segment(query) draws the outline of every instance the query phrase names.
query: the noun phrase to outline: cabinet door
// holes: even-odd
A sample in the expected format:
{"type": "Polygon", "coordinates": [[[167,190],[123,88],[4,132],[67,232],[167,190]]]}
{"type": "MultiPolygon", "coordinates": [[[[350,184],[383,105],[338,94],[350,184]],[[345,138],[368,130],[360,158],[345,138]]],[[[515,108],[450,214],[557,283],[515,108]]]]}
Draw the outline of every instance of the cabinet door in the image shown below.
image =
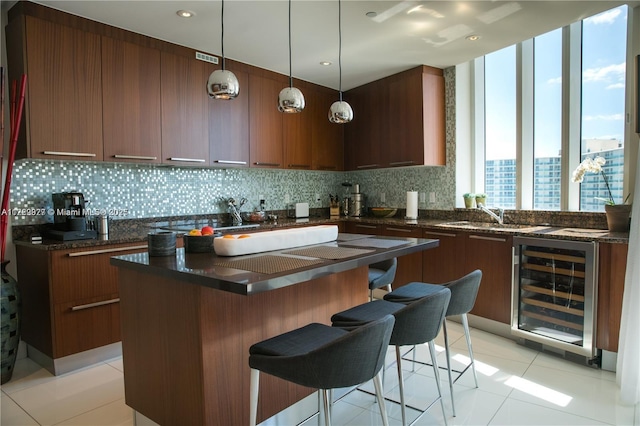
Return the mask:
{"type": "Polygon", "coordinates": [[[443,231],[425,230],[423,234],[424,238],[439,240],[439,246],[435,248],[423,251],[423,278],[424,282],[436,284],[440,284],[454,280],[461,277],[466,273],[464,260],[465,256],[464,247],[464,236],[452,231],[443,231]]]}
{"type": "Polygon", "coordinates": [[[248,74],[244,72],[233,70],[239,82],[240,90],[238,97],[232,100],[209,100],[209,136],[211,164],[216,166],[233,167],[249,167],[250,158],[249,153],[249,99],[250,95],[248,74]]]}
{"type": "Polygon", "coordinates": [[[339,171],[344,170],[344,156],[343,133],[344,125],[332,123],[328,120],[328,116],[329,110],[332,104],[339,99],[338,93],[330,93],[318,91],[314,97],[310,99],[309,107],[312,114],[311,130],[312,158],[312,168],[315,170],[339,171]]]}
{"type": "Polygon", "coordinates": [[[468,234],[465,240],[465,260],[466,270],[460,276],[477,269],[482,270],[483,275],[475,305],[471,313],[486,318],[507,324],[511,323],[511,297],[512,263],[513,254],[512,249],[512,237],[494,236],[468,234]]]}
{"type": "Polygon", "coordinates": [[[386,135],[390,125],[385,115],[388,110],[388,95],[383,82],[377,81],[354,89],[344,94],[344,98],[352,106],[354,113],[354,118],[352,122],[345,124],[345,142],[346,164],[349,170],[362,170],[382,167],[381,161],[385,156],[387,139],[386,135]]]}
{"type": "Polygon", "coordinates": [[[209,98],[205,88],[210,68],[207,63],[197,60],[169,53],[161,52],[161,97],[162,119],[162,153],[163,163],[177,165],[190,165],[203,166],[209,164],[208,105],[209,98]]]}
{"type": "Polygon", "coordinates": [[[401,77],[394,78],[389,81],[389,93],[390,115],[389,120],[393,125],[393,133],[394,149],[388,151],[388,156],[385,160],[385,165],[393,167],[419,165],[423,163],[422,159],[424,142],[423,131],[422,73],[420,69],[416,69],[409,73],[403,73],[401,77]]]}
{"type": "Polygon", "coordinates": [[[312,124],[314,117],[313,104],[317,95],[315,91],[305,86],[302,87],[294,81],[294,87],[298,87],[302,91],[305,98],[305,109],[299,113],[282,113],[284,154],[284,167],[290,169],[297,169],[310,170],[312,166],[312,124]]]}
{"type": "Polygon", "coordinates": [[[104,131],[104,159],[110,161],[138,162],[161,163],[161,120],[160,97],[160,51],[102,36],[102,88],[104,131]]]}
{"type": "Polygon", "coordinates": [[[377,225],[352,222],[345,222],[345,232],[348,233],[359,234],[363,234],[380,235],[381,231],[377,225]]]}
{"type": "Polygon", "coordinates": [[[257,75],[251,74],[249,78],[249,88],[251,95],[249,100],[250,138],[250,149],[251,167],[283,168],[283,114],[277,110],[279,92],[284,87],[281,82],[257,75]]]}
{"type": "Polygon", "coordinates": [[[30,157],[35,158],[94,160],[103,160],[101,61],[100,36],[27,16],[26,21],[26,53],[28,96],[25,105],[25,116],[28,121],[28,136],[30,147],[30,157]]]}
{"type": "Polygon", "coordinates": [[[427,165],[431,165],[442,166],[446,165],[446,146],[445,123],[445,82],[442,74],[442,70],[427,68],[422,75],[423,117],[422,126],[423,124],[423,151],[422,164],[427,165]]]}
{"type": "MultiPolygon", "coordinates": [[[[423,264],[422,259],[423,255],[422,251],[398,257],[398,263],[396,275],[392,285],[394,289],[412,282],[422,282],[423,279],[422,274],[423,264]]],[[[382,229],[381,235],[399,237],[406,237],[421,238],[424,231],[420,228],[412,227],[390,226],[384,225],[382,229]]]]}
{"type": "Polygon", "coordinates": [[[615,244],[599,243],[599,249],[598,290],[596,338],[596,347],[618,353],[619,336],[622,306],[628,249],[628,244],[615,244]]]}

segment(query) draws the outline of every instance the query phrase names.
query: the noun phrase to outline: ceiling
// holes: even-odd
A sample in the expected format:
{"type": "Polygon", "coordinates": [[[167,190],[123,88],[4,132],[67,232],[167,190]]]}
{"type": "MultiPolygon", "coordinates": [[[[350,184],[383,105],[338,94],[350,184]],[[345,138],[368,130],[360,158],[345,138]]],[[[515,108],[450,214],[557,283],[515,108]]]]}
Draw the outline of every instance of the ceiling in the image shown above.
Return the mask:
{"type": "MultiPolygon", "coordinates": [[[[342,41],[343,91],[421,64],[443,68],[455,65],[612,8],[624,3],[639,5],[640,1],[496,1],[392,1],[342,0],[342,41]],[[481,36],[477,41],[466,40],[469,35],[481,36]],[[367,17],[367,12],[376,12],[375,18],[367,17]]],[[[94,0],[72,1],[51,0],[36,2],[70,13],[216,55],[221,53],[220,1],[182,1],[170,0],[116,1],[94,0]],[[176,11],[181,9],[193,11],[197,15],[188,19],[177,16],[176,11]]],[[[288,2],[284,0],[225,0],[225,55],[229,58],[288,75],[288,2]]],[[[337,89],[339,84],[338,71],[338,0],[292,0],[292,64],[294,77],[337,89]],[[331,66],[321,66],[320,61],[331,61],[331,66]]]]}

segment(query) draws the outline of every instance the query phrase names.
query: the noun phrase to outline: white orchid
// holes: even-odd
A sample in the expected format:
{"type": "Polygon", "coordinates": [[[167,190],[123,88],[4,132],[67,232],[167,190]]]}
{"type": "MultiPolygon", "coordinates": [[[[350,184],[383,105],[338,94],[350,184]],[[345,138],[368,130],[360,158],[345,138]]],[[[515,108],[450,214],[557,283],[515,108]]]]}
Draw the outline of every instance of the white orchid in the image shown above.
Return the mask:
{"type": "Polygon", "coordinates": [[[606,161],[602,156],[597,156],[594,158],[585,158],[574,171],[572,177],[572,181],[578,183],[582,183],[584,178],[585,173],[601,174],[605,182],[609,195],[609,199],[596,198],[601,200],[610,205],[615,205],[607,177],[602,166],[606,165],[606,161]]]}

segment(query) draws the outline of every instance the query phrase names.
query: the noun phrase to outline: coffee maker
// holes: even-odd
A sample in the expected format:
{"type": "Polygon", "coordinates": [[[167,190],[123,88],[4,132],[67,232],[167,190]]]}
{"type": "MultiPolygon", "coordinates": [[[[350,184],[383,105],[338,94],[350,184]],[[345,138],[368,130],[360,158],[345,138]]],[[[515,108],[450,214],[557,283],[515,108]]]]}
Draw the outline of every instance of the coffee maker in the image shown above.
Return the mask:
{"type": "Polygon", "coordinates": [[[360,217],[365,215],[366,211],[365,202],[365,198],[364,194],[360,192],[360,185],[358,184],[353,185],[353,190],[351,194],[350,201],[351,205],[349,215],[355,217],[360,217]]]}
{"type": "Polygon", "coordinates": [[[48,234],[50,238],[65,241],[88,239],[96,238],[97,234],[95,230],[87,230],[86,204],[87,202],[81,192],[65,192],[61,193],[53,193],[52,197],[54,212],[54,227],[48,234]]]}

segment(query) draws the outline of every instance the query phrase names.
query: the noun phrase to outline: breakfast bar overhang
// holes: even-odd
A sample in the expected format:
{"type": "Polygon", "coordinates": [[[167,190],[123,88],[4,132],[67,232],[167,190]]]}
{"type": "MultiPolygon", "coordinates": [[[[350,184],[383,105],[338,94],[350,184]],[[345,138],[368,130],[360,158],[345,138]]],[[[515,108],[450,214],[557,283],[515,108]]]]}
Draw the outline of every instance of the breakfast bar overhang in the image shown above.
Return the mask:
{"type": "MultiPolygon", "coordinates": [[[[175,256],[149,257],[147,253],[130,254],[111,258],[111,264],[118,267],[125,391],[126,404],[160,425],[241,425],[249,423],[249,382],[248,349],[254,343],[313,322],[330,324],[330,315],[368,301],[368,264],[436,247],[440,242],[432,239],[384,237],[348,234],[339,234],[336,241],[310,246],[235,257],[222,257],[212,253],[186,253],[179,248],[175,256]],[[256,270],[283,262],[274,272],[257,272],[229,267],[234,266],[256,270]]],[[[257,421],[263,421],[315,391],[264,374],[261,380],[257,421]]]]}

